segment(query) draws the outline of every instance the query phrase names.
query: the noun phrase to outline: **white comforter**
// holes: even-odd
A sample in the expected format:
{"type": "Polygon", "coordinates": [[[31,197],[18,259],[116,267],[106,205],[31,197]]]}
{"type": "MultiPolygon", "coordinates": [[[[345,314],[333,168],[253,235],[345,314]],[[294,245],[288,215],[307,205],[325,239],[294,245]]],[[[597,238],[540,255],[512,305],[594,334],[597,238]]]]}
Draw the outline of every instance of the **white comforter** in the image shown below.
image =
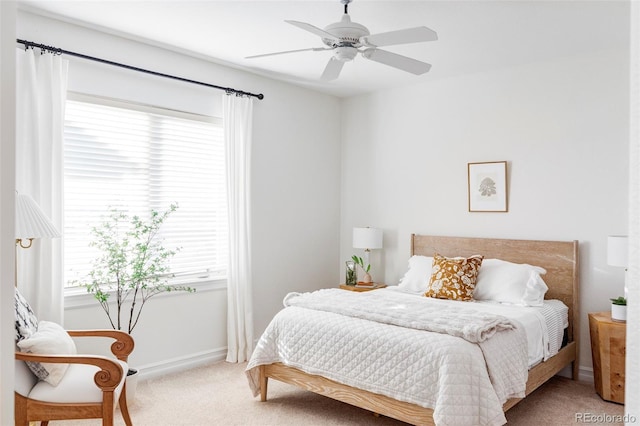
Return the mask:
{"type": "Polygon", "coordinates": [[[436,300],[390,291],[379,290],[364,293],[346,292],[336,288],[310,293],[288,295],[285,299],[286,308],[276,315],[259,341],[247,368],[250,387],[256,396],[259,391],[258,366],[277,362],[348,385],[433,409],[435,422],[439,425],[503,425],[506,421],[501,405],[510,397],[524,397],[527,375],[527,344],[524,332],[518,324],[503,317],[474,311],[472,305],[460,302],[460,309],[443,308],[436,300]]]}

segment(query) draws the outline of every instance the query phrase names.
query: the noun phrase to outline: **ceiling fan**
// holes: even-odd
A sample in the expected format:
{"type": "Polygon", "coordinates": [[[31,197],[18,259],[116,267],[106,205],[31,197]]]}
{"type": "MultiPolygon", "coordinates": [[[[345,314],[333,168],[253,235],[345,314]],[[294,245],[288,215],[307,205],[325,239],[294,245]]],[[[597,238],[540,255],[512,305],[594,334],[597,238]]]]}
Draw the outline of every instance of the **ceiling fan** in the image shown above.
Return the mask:
{"type": "Polygon", "coordinates": [[[437,32],[423,26],[371,35],[366,27],[356,22],[352,22],[348,13],[348,5],[353,0],[339,0],[344,6],[344,13],[340,22],[333,23],[322,29],[307,23],[290,20],[284,20],[290,24],[321,37],[322,41],[327,47],[316,47],[249,56],[248,59],[306,51],[324,51],[331,50],[335,52],[326,66],[320,78],[325,81],[334,80],[338,77],[345,63],[354,59],[359,52],[364,58],[390,66],[417,75],[425,74],[431,68],[430,64],[384,50],[379,49],[379,47],[437,40],[437,32]]]}

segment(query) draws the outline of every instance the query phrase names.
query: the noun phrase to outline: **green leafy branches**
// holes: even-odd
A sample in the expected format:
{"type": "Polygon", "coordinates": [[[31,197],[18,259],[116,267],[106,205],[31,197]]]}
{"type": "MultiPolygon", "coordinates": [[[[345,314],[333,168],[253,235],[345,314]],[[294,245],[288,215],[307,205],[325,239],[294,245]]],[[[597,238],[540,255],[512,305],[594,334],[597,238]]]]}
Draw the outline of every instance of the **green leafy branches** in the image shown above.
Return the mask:
{"type": "Polygon", "coordinates": [[[359,265],[365,273],[368,273],[370,270],[371,266],[370,264],[364,265],[364,262],[362,258],[355,255],[354,256],[353,254],[352,259],[356,264],[357,265],[359,265]]]}
{"type": "Polygon", "coordinates": [[[107,315],[112,327],[119,330],[125,328],[130,334],[139,321],[143,307],[150,298],[163,292],[180,291],[194,292],[196,290],[186,286],[169,284],[169,280],[174,276],[170,271],[170,260],[179,250],[164,247],[158,235],[158,231],[169,216],[179,207],[174,202],[165,212],[151,211],[149,218],[144,219],[136,215],[131,216],[120,210],[111,207],[108,215],[101,224],[92,228],[91,234],[93,239],[89,245],[99,250],[100,254],[92,263],[92,269],[89,273],[86,282],[80,282],[96,299],[107,315]],[[114,295],[117,312],[112,312],[109,300],[114,295]]]}

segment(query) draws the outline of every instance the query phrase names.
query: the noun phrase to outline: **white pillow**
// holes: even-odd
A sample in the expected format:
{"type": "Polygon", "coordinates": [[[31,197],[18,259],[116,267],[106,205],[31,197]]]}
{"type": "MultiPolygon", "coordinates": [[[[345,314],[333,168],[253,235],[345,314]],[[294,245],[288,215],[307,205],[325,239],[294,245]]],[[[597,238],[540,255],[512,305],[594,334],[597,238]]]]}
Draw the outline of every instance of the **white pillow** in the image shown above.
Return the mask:
{"type": "Polygon", "coordinates": [[[408,260],[409,268],[399,283],[398,287],[404,291],[412,293],[421,294],[426,292],[428,288],[432,272],[433,257],[414,255],[408,260]]]}
{"type": "MultiPolygon", "coordinates": [[[[75,355],[77,351],[74,341],[62,327],[56,323],[45,321],[40,321],[38,325],[38,330],[31,336],[16,343],[21,351],[26,353],[56,355],[75,355]]],[[[58,363],[49,363],[27,362],[27,364],[33,373],[40,379],[54,386],[58,384],[64,375],[68,367],[68,364],[58,363]]]]}
{"type": "Polygon", "coordinates": [[[524,264],[518,264],[498,259],[485,259],[480,269],[474,292],[474,300],[489,300],[525,306],[542,306],[545,293],[549,289],[541,276],[547,272],[541,267],[524,264]]]}

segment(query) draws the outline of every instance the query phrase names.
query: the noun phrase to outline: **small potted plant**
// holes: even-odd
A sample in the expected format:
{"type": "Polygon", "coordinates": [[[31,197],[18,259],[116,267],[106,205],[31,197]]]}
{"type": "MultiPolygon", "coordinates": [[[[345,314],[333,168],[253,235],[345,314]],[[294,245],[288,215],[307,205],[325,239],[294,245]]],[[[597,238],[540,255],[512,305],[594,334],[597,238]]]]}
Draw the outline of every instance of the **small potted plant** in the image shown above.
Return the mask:
{"type": "Polygon", "coordinates": [[[626,322],[627,313],[626,308],[626,302],[627,304],[626,298],[622,296],[611,300],[611,317],[613,321],[626,322]]]}

